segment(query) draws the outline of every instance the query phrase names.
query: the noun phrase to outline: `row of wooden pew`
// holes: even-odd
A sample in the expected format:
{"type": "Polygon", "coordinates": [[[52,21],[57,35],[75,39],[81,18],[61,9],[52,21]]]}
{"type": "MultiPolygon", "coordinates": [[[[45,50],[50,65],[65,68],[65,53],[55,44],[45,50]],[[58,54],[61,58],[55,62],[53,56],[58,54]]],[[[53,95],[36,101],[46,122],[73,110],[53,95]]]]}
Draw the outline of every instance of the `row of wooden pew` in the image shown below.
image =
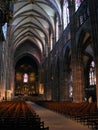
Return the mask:
{"type": "Polygon", "coordinates": [[[41,119],[31,107],[24,101],[19,100],[15,100],[13,101],[8,101],[0,102],[0,130],[4,130],[11,129],[15,130],[18,129],[22,129],[24,128],[26,130],[49,130],[49,127],[45,127],[44,125],[44,121],[41,121],[41,119]]]}
{"type": "Polygon", "coordinates": [[[95,102],[90,103],[88,102],[77,103],[69,102],[62,102],[46,101],[42,101],[38,102],[35,102],[38,104],[42,106],[52,110],[56,112],[60,113],[69,118],[73,120],[75,120],[80,123],[84,125],[86,125],[94,130],[98,130],[98,111],[97,106],[95,102]]]}

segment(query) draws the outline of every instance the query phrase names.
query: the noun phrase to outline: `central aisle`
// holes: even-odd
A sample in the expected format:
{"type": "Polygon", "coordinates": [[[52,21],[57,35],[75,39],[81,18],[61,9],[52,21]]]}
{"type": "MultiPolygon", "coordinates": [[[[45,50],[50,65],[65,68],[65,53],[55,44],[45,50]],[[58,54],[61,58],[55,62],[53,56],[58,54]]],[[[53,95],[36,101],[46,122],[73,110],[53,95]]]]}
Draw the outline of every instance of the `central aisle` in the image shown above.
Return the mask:
{"type": "Polygon", "coordinates": [[[82,125],[81,124],[76,122],[77,121],[71,120],[60,114],[47,109],[40,106],[32,102],[28,101],[26,102],[31,105],[31,106],[40,117],[42,122],[43,120],[45,123],[46,128],[48,126],[49,126],[49,130],[92,130],[86,126],[82,125]]]}

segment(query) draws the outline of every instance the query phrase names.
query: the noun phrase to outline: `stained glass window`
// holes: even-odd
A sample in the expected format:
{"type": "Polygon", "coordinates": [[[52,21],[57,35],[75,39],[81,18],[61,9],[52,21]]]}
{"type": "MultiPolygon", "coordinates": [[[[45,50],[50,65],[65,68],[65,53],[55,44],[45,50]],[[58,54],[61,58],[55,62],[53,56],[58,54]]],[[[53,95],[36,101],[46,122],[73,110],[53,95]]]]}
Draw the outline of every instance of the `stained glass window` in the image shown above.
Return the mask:
{"type": "Polygon", "coordinates": [[[7,23],[5,23],[2,27],[3,34],[6,41],[7,29],[7,23]]]}
{"type": "Polygon", "coordinates": [[[75,0],[75,9],[77,10],[83,1],[84,0],[75,0]]]}
{"type": "Polygon", "coordinates": [[[89,81],[90,85],[96,85],[96,81],[95,68],[95,62],[93,60],[90,65],[89,74],[89,81]]]}
{"type": "Polygon", "coordinates": [[[73,93],[72,82],[72,73],[70,73],[70,77],[69,88],[69,97],[72,98],[73,97],[73,93]]]}
{"type": "Polygon", "coordinates": [[[69,21],[69,15],[68,2],[69,1],[65,0],[63,6],[63,20],[64,28],[68,25],[69,21]]]}
{"type": "Polygon", "coordinates": [[[28,74],[26,72],[23,76],[23,82],[26,83],[28,82],[28,74]]]}

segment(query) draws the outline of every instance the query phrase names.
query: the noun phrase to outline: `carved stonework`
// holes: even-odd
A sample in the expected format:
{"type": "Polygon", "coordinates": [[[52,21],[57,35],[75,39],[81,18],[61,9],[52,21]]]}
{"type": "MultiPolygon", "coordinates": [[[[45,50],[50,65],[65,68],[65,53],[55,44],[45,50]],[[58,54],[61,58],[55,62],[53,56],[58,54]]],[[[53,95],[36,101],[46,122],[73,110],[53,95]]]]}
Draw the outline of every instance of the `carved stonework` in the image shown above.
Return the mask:
{"type": "Polygon", "coordinates": [[[0,24],[1,26],[5,24],[6,22],[9,23],[9,22],[12,18],[12,9],[13,11],[11,4],[12,6],[12,4],[11,0],[7,1],[9,0],[0,0],[0,18],[1,16],[0,20],[0,24]]]}

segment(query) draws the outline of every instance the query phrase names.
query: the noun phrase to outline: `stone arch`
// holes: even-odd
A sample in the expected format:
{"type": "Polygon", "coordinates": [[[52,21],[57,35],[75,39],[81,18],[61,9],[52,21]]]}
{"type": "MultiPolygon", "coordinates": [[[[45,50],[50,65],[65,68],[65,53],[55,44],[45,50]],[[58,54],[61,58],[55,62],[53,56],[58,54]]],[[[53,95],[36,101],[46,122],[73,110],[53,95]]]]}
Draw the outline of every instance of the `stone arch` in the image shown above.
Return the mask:
{"type": "Polygon", "coordinates": [[[60,101],[60,60],[58,56],[55,63],[54,74],[54,81],[55,81],[54,85],[54,89],[55,89],[53,93],[53,96],[54,100],[60,101]]]}
{"type": "MultiPolygon", "coordinates": [[[[77,57],[82,64],[83,70],[82,68],[83,73],[83,77],[84,81],[83,80],[84,91],[85,99],[88,99],[88,94],[90,90],[89,85],[89,70],[91,61],[93,61],[95,56],[94,57],[95,53],[94,55],[94,49],[93,51],[94,46],[92,38],[89,30],[84,29],[80,32],[77,42],[77,57]]],[[[95,89],[94,92],[95,94],[95,89]]]]}
{"type": "Polygon", "coordinates": [[[63,83],[62,87],[63,85],[62,89],[63,91],[62,92],[63,100],[70,101],[68,100],[72,100],[72,80],[71,75],[72,77],[71,72],[71,51],[70,46],[65,46],[64,50],[62,51],[64,52],[63,57],[63,83]]]}

